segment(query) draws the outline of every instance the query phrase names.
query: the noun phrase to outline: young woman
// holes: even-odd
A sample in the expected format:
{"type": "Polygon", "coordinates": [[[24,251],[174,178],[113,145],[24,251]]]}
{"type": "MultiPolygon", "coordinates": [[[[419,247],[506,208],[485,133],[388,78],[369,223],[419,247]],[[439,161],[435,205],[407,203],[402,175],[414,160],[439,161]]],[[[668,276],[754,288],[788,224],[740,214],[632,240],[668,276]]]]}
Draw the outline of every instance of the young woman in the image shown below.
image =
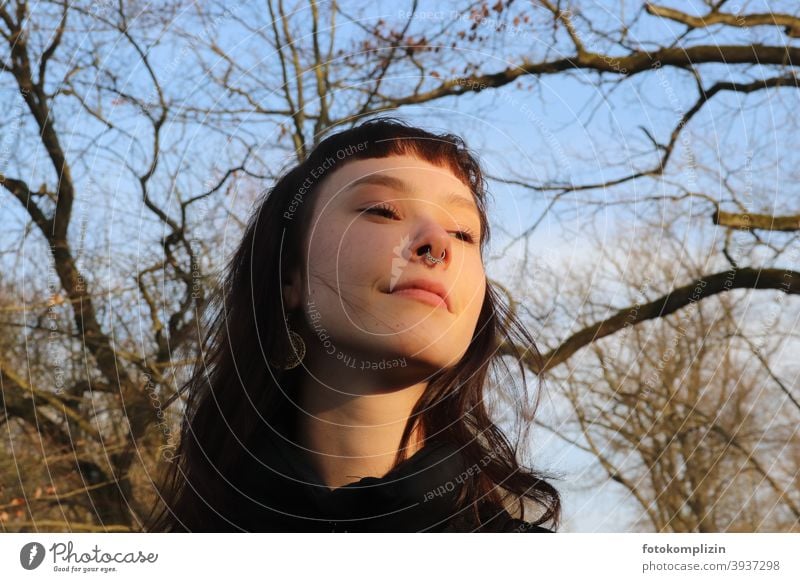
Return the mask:
{"type": "MultiPolygon", "coordinates": [[[[164,479],[162,509],[146,524],[147,531],[159,531],[542,532],[559,527],[561,498],[546,476],[518,465],[515,448],[492,420],[484,398],[490,372],[504,368],[497,348],[503,343],[524,348],[516,357],[525,386],[522,358],[539,355],[531,337],[499,297],[484,273],[483,252],[489,238],[485,185],[478,162],[458,136],[434,134],[392,118],[378,118],[325,138],[303,162],[284,174],[257,205],[212,306],[213,315],[196,371],[185,387],[187,403],[179,447],[164,479]],[[537,519],[525,520],[532,509],[537,519]]],[[[507,367],[495,388],[508,391],[513,386],[507,367]]]]}

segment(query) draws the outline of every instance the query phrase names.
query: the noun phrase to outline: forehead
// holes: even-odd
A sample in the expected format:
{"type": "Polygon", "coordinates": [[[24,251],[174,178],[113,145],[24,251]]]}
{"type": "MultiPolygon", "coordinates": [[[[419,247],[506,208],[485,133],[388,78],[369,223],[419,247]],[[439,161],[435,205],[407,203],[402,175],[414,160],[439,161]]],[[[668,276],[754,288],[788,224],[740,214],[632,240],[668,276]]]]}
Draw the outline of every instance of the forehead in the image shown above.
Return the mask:
{"type": "Polygon", "coordinates": [[[413,156],[391,156],[384,158],[373,158],[353,161],[338,169],[326,177],[321,186],[319,196],[321,204],[336,203],[337,199],[344,200],[361,185],[368,184],[390,188],[398,191],[402,197],[422,197],[444,202],[451,206],[458,206],[478,212],[471,190],[449,168],[435,165],[413,156]]]}

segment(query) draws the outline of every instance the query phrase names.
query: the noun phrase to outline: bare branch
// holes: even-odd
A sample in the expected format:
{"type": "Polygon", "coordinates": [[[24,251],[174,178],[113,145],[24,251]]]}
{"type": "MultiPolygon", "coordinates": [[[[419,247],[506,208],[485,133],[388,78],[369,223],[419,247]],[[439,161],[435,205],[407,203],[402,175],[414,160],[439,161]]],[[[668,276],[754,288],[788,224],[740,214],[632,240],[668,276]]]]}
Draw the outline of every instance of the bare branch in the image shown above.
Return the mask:
{"type": "Polygon", "coordinates": [[[646,9],[649,14],[678,22],[693,28],[703,28],[719,24],[744,28],[756,26],[784,26],[787,35],[794,38],[800,38],[800,18],[788,14],[774,13],[750,14],[732,14],[713,11],[701,16],[693,16],[671,8],[656,5],[651,3],[646,3],[646,9]]]}
{"type": "Polygon", "coordinates": [[[689,67],[710,63],[743,64],[755,63],[788,66],[800,61],[800,47],[756,45],[701,45],[687,48],[672,47],[664,48],[652,52],[636,51],[624,57],[614,57],[591,52],[582,53],[574,57],[538,63],[524,60],[519,64],[497,72],[447,79],[438,87],[426,92],[399,97],[383,96],[387,107],[396,108],[406,105],[419,104],[445,97],[503,87],[527,75],[539,76],[555,74],[571,70],[589,70],[629,77],[665,66],[685,69],[689,67]]]}
{"type": "MultiPolygon", "coordinates": [[[[610,335],[628,326],[652,319],[661,318],[702,299],[736,288],[759,289],[777,289],[789,294],[800,294],[800,273],[790,270],[741,268],[705,276],[660,298],[645,304],[622,309],[610,318],[576,332],[556,348],[543,355],[544,368],[539,370],[532,355],[526,357],[526,364],[529,369],[537,373],[545,371],[565,362],[580,349],[599,339],[610,335]]],[[[526,350],[515,350],[510,346],[503,344],[501,348],[502,353],[515,355],[526,350]]]]}
{"type": "Polygon", "coordinates": [[[800,230],[800,214],[796,215],[779,216],[764,214],[732,213],[717,209],[714,213],[712,217],[714,224],[734,229],[745,230],[757,229],[773,231],[782,231],[787,232],[800,230]]]}
{"type": "Polygon", "coordinates": [[[66,24],[69,8],[69,4],[65,2],[63,8],[62,16],[58,25],[57,24],[56,32],[51,43],[41,55],[39,65],[39,73],[38,84],[44,88],[46,71],[48,62],[55,52],[62,39],[66,24]]]}

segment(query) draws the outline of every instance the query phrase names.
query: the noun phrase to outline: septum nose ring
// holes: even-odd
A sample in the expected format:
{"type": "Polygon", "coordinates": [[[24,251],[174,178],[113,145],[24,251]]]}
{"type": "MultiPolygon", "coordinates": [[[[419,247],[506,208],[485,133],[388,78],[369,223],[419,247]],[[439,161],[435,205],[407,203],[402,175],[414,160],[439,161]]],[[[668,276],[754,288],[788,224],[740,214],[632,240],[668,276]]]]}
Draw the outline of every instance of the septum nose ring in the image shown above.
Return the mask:
{"type": "Polygon", "coordinates": [[[438,263],[442,263],[444,262],[444,258],[446,254],[446,250],[445,249],[442,253],[441,258],[437,258],[432,256],[430,252],[430,248],[426,252],[425,256],[425,260],[428,261],[432,262],[434,264],[438,263]]]}

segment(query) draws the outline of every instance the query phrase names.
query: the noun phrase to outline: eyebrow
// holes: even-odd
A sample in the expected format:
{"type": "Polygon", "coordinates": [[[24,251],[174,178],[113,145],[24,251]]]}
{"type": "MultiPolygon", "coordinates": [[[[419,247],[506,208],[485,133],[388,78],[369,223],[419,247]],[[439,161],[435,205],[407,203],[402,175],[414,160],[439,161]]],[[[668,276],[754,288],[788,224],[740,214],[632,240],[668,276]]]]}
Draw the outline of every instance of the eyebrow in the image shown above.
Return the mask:
{"type": "MultiPolygon", "coordinates": [[[[375,174],[362,177],[356,180],[346,187],[345,192],[364,184],[369,184],[385,186],[393,189],[405,194],[411,195],[415,192],[410,185],[405,181],[399,178],[392,176],[383,174],[375,174]]],[[[450,192],[441,197],[444,204],[458,207],[478,213],[478,209],[473,199],[462,196],[454,192],[450,192]]]]}

